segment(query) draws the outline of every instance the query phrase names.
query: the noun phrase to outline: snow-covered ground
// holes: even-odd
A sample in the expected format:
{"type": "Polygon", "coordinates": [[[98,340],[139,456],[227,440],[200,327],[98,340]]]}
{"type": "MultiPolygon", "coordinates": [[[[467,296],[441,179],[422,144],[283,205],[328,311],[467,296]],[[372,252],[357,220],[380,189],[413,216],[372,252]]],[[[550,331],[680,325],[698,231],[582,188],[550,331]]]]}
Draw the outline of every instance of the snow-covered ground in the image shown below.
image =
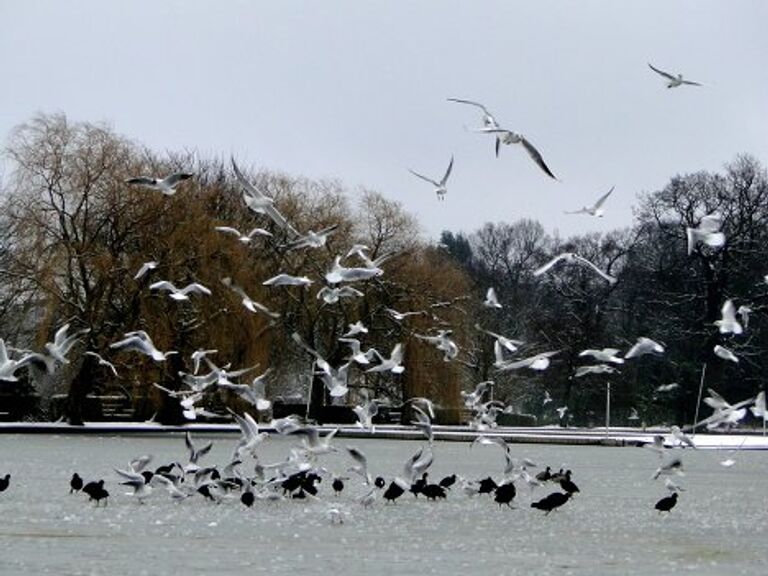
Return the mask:
{"type": "MultiPolygon", "coordinates": [[[[768,539],[768,451],[676,450],[684,462],[685,476],[675,478],[686,489],[672,513],[661,517],[652,505],[666,493],[662,480],[650,480],[659,458],[649,449],[539,444],[511,444],[512,456],[533,458],[540,465],[571,468],[582,493],[548,517],[529,504],[552,491],[552,487],[537,488],[533,494],[520,482],[514,509],[500,508],[487,496],[468,497],[455,488],[446,501],[432,502],[406,495],[393,506],[377,501],[371,509],[363,509],[356,500],[368,490],[353,478],[339,498],[334,497],[326,479],[320,486],[320,501],[259,502],[248,510],[235,498],[216,505],[197,497],[175,504],[158,488],[143,506],[124,493],[113,470],[141,454],[154,454],[154,465],[187,458],[182,434],[170,433],[156,436],[129,435],[115,436],[51,434],[0,434],[0,475],[12,474],[10,489],[0,494],[0,574],[112,575],[207,574],[331,574],[335,576],[373,574],[568,574],[583,575],[620,574],[766,574],[765,543],[768,539]],[[75,470],[87,480],[104,478],[112,497],[108,506],[95,508],[84,495],[69,495],[68,480],[75,470]],[[327,511],[339,507],[345,520],[342,525],[331,525],[327,511]],[[719,464],[728,457],[736,462],[729,468],[719,464]]],[[[436,442],[430,477],[435,480],[454,472],[471,479],[492,475],[499,480],[505,463],[500,448],[459,442],[436,442]]],[[[352,445],[367,453],[372,474],[388,476],[401,473],[403,463],[423,442],[344,438],[335,441],[341,451],[319,457],[319,465],[341,474],[353,463],[342,447],[352,445]]],[[[214,448],[202,464],[226,464],[236,441],[232,434],[208,434],[199,430],[194,440],[214,439],[214,448]]],[[[284,459],[296,438],[274,437],[263,444],[259,452],[263,463],[284,459]]],[[[253,470],[250,462],[242,472],[253,470]]]]}

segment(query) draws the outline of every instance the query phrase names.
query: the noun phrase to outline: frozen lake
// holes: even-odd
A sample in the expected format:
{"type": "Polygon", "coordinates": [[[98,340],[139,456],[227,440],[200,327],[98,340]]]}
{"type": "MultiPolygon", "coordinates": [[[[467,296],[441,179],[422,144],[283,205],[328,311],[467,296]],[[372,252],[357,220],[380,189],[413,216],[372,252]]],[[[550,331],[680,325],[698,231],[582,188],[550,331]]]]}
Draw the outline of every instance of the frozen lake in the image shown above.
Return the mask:
{"type": "MultiPolygon", "coordinates": [[[[548,517],[528,506],[555,489],[539,487],[532,496],[520,481],[514,509],[500,508],[487,496],[466,497],[456,486],[446,501],[432,502],[406,494],[393,506],[381,501],[366,510],[356,500],[368,490],[354,479],[338,499],[333,496],[328,480],[319,485],[322,501],[258,502],[249,510],[235,498],[217,505],[197,497],[173,503],[159,487],[142,506],[119,484],[113,468],[125,468],[129,460],[141,454],[155,455],[151,467],[176,460],[187,461],[182,435],[147,437],[0,435],[0,476],[11,473],[11,487],[0,495],[0,574],[96,575],[137,574],[271,574],[293,572],[308,574],[560,574],[757,574],[768,574],[768,451],[743,451],[730,455],[737,463],[728,469],[718,464],[728,452],[680,450],[687,474],[675,479],[686,488],[672,514],[661,517],[652,507],[666,492],[662,480],[649,479],[659,463],[655,453],[646,449],[513,444],[514,456],[532,458],[542,466],[571,468],[582,493],[548,517]],[[103,478],[112,496],[107,507],[94,507],[83,494],[69,496],[69,478],[75,470],[87,481],[103,478]],[[344,510],[344,524],[331,526],[327,510],[332,505],[344,510]]],[[[430,477],[435,480],[454,472],[468,478],[501,477],[504,461],[499,447],[436,442],[430,477]]],[[[353,444],[367,454],[373,475],[400,475],[403,462],[421,446],[421,442],[336,439],[340,452],[320,457],[319,464],[340,473],[353,463],[342,447],[353,444]]],[[[234,445],[235,435],[196,435],[195,442],[213,438],[215,447],[202,463],[226,465],[234,445]]],[[[263,444],[259,454],[264,463],[283,459],[296,438],[273,437],[263,444]]]]}

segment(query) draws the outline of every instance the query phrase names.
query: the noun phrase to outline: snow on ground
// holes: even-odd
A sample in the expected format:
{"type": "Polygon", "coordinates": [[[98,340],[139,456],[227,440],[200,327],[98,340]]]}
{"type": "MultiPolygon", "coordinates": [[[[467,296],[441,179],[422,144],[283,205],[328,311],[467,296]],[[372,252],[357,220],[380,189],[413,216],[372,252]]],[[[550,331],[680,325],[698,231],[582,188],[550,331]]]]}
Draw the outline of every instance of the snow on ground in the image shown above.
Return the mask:
{"type": "MultiPolygon", "coordinates": [[[[378,501],[371,509],[363,509],[356,500],[368,490],[353,478],[339,499],[333,496],[327,480],[320,484],[320,501],[259,502],[248,510],[235,498],[216,505],[197,497],[175,504],[158,488],[143,506],[124,493],[113,470],[140,454],[154,454],[154,465],[187,458],[181,433],[138,435],[0,434],[0,474],[11,473],[11,487],[0,495],[0,574],[114,575],[171,574],[323,574],[344,575],[473,574],[601,575],[606,574],[765,574],[765,545],[768,535],[768,452],[675,450],[684,461],[685,475],[675,479],[686,489],[672,513],[664,517],[654,511],[653,504],[667,493],[661,480],[650,480],[659,460],[653,450],[541,444],[512,444],[515,458],[533,458],[540,466],[571,468],[582,493],[547,517],[529,504],[554,490],[540,487],[532,494],[520,482],[514,509],[500,508],[487,496],[468,497],[455,488],[446,501],[432,502],[406,495],[393,506],[378,501]],[[68,480],[75,470],[88,480],[103,478],[113,497],[107,507],[93,507],[84,495],[69,495],[68,480]],[[345,520],[342,525],[330,525],[328,508],[339,508],[345,520]],[[727,468],[719,464],[727,455],[736,462],[727,468]]],[[[436,442],[430,477],[435,480],[454,472],[471,479],[492,475],[499,480],[504,463],[500,448],[459,442],[436,442]]],[[[373,475],[401,474],[403,462],[424,443],[420,441],[389,441],[347,438],[335,440],[341,451],[320,457],[319,465],[341,474],[352,464],[343,447],[352,444],[367,453],[373,475]]],[[[212,434],[195,432],[195,442],[211,437],[215,446],[202,464],[226,464],[236,441],[231,434],[212,434]]],[[[285,458],[296,438],[272,437],[261,446],[260,459],[264,464],[285,458]]],[[[242,472],[253,470],[250,462],[242,472]]]]}

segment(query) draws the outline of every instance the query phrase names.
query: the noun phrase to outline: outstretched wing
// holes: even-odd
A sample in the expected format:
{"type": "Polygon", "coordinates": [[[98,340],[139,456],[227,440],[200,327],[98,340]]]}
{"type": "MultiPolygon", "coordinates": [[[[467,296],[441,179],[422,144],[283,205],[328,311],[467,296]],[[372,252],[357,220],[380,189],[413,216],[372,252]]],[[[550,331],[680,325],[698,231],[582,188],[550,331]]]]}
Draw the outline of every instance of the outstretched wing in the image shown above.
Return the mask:
{"type": "Polygon", "coordinates": [[[260,201],[267,201],[261,208],[278,226],[297,236],[300,235],[295,229],[277,209],[273,204],[270,198],[256,188],[245,178],[232,157],[232,164],[237,180],[250,196],[260,201]]]}
{"type": "Polygon", "coordinates": [[[670,80],[676,80],[678,79],[674,76],[655,67],[649,63],[648,64],[648,65],[653,71],[662,76],[670,80]]]}
{"type": "Polygon", "coordinates": [[[604,203],[614,190],[615,186],[611,186],[613,187],[605,194],[598,199],[594,206],[595,210],[601,208],[604,203]]]}
{"type": "Polygon", "coordinates": [[[594,264],[590,261],[578,255],[574,254],[575,259],[585,265],[589,267],[596,273],[611,284],[615,284],[617,281],[617,279],[607,274],[601,270],[594,264]]]}
{"type": "Polygon", "coordinates": [[[432,184],[437,187],[440,187],[440,184],[432,179],[420,174],[416,172],[411,169],[409,169],[409,173],[410,172],[417,177],[432,184]]]}
{"type": "Polygon", "coordinates": [[[552,173],[544,161],[541,155],[535,147],[524,137],[522,137],[521,142],[524,147],[531,157],[544,172],[553,179],[557,180],[556,176],[552,173]]]}
{"type": "Polygon", "coordinates": [[[454,157],[452,155],[450,162],[446,171],[440,183],[440,186],[444,187],[446,184],[449,177],[451,173],[454,161],[454,157]]]}
{"type": "Polygon", "coordinates": [[[564,253],[557,256],[539,268],[533,271],[533,276],[539,276],[547,272],[552,268],[559,262],[564,259],[572,258],[572,253],[564,253]]]}

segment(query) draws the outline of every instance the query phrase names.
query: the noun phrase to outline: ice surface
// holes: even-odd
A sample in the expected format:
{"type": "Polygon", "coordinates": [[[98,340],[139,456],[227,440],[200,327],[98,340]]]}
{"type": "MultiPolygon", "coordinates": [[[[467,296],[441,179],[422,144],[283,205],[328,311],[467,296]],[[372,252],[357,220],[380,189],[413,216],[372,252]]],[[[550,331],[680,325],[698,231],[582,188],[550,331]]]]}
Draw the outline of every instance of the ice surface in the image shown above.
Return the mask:
{"type": "MultiPolygon", "coordinates": [[[[235,498],[217,505],[196,497],[180,503],[171,502],[159,487],[143,506],[125,493],[112,469],[141,454],[154,454],[153,466],[187,458],[182,435],[149,437],[0,435],[0,475],[11,473],[11,487],[0,495],[0,574],[114,575],[209,574],[329,574],[333,576],[379,574],[554,574],[560,575],[641,574],[766,574],[768,503],[768,451],[742,451],[727,454],[737,462],[728,469],[719,464],[726,452],[679,450],[687,475],[675,479],[686,488],[672,514],[660,516],[652,507],[666,492],[662,480],[649,479],[658,465],[658,455],[647,449],[513,444],[513,456],[533,458],[540,465],[571,468],[582,493],[548,517],[528,506],[554,489],[538,488],[533,494],[519,481],[515,509],[500,508],[487,496],[466,497],[455,487],[446,501],[432,502],[406,494],[393,506],[379,501],[370,509],[363,509],[356,500],[369,489],[353,478],[340,498],[333,497],[328,480],[320,484],[321,501],[258,502],[248,510],[235,498]],[[69,495],[68,480],[75,470],[87,480],[104,478],[112,497],[107,507],[93,507],[84,495],[69,495]],[[344,524],[331,525],[328,508],[341,508],[344,524]]],[[[435,480],[454,472],[473,479],[491,475],[500,480],[504,462],[499,447],[437,442],[430,477],[435,480]]],[[[353,444],[367,454],[373,475],[400,475],[403,463],[422,442],[337,439],[340,452],[320,457],[319,464],[338,474],[353,464],[342,447],[353,444]]],[[[235,443],[233,435],[197,435],[196,442],[212,437],[215,447],[202,463],[226,465],[235,443]]],[[[280,461],[297,439],[272,437],[260,449],[261,462],[280,461]]]]}

